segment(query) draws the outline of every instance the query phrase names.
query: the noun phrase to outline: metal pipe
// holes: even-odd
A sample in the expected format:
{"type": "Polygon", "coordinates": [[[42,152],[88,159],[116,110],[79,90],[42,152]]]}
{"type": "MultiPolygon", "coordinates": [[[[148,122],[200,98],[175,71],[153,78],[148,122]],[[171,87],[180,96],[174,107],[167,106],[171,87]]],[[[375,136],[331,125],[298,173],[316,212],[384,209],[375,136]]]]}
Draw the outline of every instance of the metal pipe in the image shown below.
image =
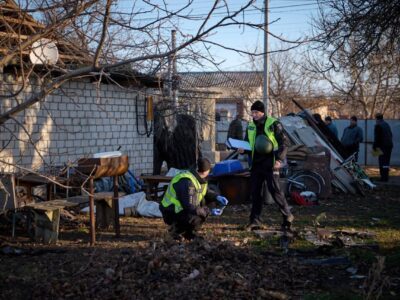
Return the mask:
{"type": "Polygon", "coordinates": [[[265,110],[266,114],[269,114],[268,110],[269,90],[268,91],[269,85],[269,74],[268,70],[269,64],[269,57],[268,53],[269,49],[268,40],[268,26],[269,18],[268,14],[269,4],[269,0],[264,0],[264,62],[263,79],[264,77],[263,84],[263,101],[265,106],[265,110]]]}
{"type": "MultiPolygon", "coordinates": [[[[177,82],[176,84],[177,76],[177,61],[176,57],[177,53],[175,51],[172,57],[172,80],[171,84],[172,88],[172,96],[174,103],[174,107],[177,108],[178,106],[177,87],[176,88],[177,82]]],[[[172,36],[172,49],[175,50],[176,48],[176,30],[172,30],[171,32],[172,36]]]]}

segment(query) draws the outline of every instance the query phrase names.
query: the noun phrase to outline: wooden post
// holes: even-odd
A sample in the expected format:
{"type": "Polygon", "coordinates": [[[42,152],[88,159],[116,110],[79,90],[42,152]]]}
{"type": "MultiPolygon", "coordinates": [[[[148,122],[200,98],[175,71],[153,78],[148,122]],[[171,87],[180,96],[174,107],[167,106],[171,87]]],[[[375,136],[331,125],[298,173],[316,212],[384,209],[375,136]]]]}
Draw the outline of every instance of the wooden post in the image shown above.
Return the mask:
{"type": "Polygon", "coordinates": [[[61,207],[50,207],[46,210],[38,209],[37,210],[33,209],[35,226],[35,241],[42,241],[46,244],[55,244],[58,239],[59,227],[60,215],[61,207]]]}
{"type": "Polygon", "coordinates": [[[94,204],[94,180],[92,176],[90,178],[90,185],[89,190],[90,194],[89,197],[90,217],[90,244],[92,247],[95,243],[95,223],[94,204]]]}
{"type": "Polygon", "coordinates": [[[53,184],[49,182],[49,183],[46,184],[46,197],[47,201],[51,201],[52,194],[53,184]]]}
{"type": "Polygon", "coordinates": [[[119,196],[118,187],[119,189],[118,180],[118,176],[115,176],[113,177],[114,181],[114,186],[113,184],[114,191],[113,204],[115,211],[115,229],[116,237],[120,237],[120,232],[119,213],[119,196]]]}

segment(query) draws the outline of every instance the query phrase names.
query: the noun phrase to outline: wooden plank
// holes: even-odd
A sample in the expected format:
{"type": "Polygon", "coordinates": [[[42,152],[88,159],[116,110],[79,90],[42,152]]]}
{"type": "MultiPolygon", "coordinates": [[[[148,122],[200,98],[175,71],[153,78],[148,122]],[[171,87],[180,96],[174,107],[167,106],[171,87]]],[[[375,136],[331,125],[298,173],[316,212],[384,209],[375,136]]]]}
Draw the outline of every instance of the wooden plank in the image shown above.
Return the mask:
{"type": "Polygon", "coordinates": [[[156,183],[163,182],[169,182],[171,181],[173,177],[171,176],[153,175],[143,175],[139,177],[146,182],[158,182],[156,183]]]}
{"type": "MultiPolygon", "coordinates": [[[[70,61],[91,62],[93,61],[90,58],[82,56],[77,56],[64,54],[60,53],[59,56],[60,59],[65,59],[70,61]]],[[[0,52],[2,53],[6,53],[10,52],[10,49],[4,48],[0,48],[0,52]]],[[[23,51],[17,50],[21,53],[25,55],[29,55],[30,53],[30,51],[26,50],[21,50],[23,51]]]]}
{"type": "Polygon", "coordinates": [[[18,39],[25,40],[31,37],[26,35],[13,33],[0,31],[0,36],[14,39],[18,39]]]}
{"type": "Polygon", "coordinates": [[[60,208],[77,206],[77,203],[70,202],[66,200],[60,199],[56,200],[46,201],[44,202],[32,203],[25,206],[25,207],[32,208],[38,210],[43,210],[43,211],[56,209],[60,208]]]}
{"type": "Polygon", "coordinates": [[[129,165],[129,159],[127,155],[123,155],[118,157],[112,157],[90,158],[84,158],[78,160],[78,165],[76,168],[78,171],[91,176],[97,178],[108,176],[119,176],[124,174],[127,172],[129,165]]]}
{"type": "Polygon", "coordinates": [[[352,176],[344,169],[340,169],[336,170],[340,165],[338,161],[340,158],[336,152],[331,150],[333,149],[321,138],[319,134],[317,134],[311,126],[307,128],[302,128],[295,130],[305,145],[309,146],[322,146],[328,148],[331,154],[330,167],[333,174],[336,178],[338,180],[343,184],[350,193],[354,194],[357,192],[351,184],[353,180],[352,176]]]}
{"type": "Polygon", "coordinates": [[[114,224],[116,236],[119,237],[120,235],[120,231],[119,212],[119,195],[118,190],[119,186],[118,181],[118,176],[114,176],[113,181],[113,189],[114,191],[113,196],[114,216],[115,220],[114,224]]]}
{"type": "MultiPolygon", "coordinates": [[[[94,193],[94,199],[97,200],[112,200],[114,195],[114,192],[97,192],[99,193],[94,193]]],[[[78,196],[74,196],[66,198],[66,200],[73,202],[76,201],[81,202],[85,201],[88,202],[89,200],[89,196],[84,195],[80,195],[78,196]]],[[[124,192],[119,192],[119,198],[127,194],[124,192]]]]}
{"type": "Polygon", "coordinates": [[[4,15],[0,18],[10,23],[19,24],[27,26],[31,26],[36,27],[42,29],[46,28],[46,26],[40,23],[26,20],[27,19],[23,17],[23,15],[21,19],[17,19],[12,17],[4,16],[4,15]]]}
{"type": "Polygon", "coordinates": [[[17,14],[22,18],[25,18],[31,21],[32,22],[37,22],[30,14],[23,11],[21,7],[19,7],[14,1],[10,1],[0,6],[0,10],[6,11],[17,14]]]}
{"type": "Polygon", "coordinates": [[[295,116],[286,116],[280,118],[280,122],[281,122],[286,132],[292,141],[296,144],[303,144],[307,146],[323,146],[329,149],[331,154],[330,168],[332,172],[336,179],[333,182],[334,184],[339,183],[341,188],[345,188],[349,192],[354,194],[356,193],[355,189],[351,186],[350,182],[353,181],[349,173],[343,170],[334,171],[335,168],[339,166],[339,161],[340,157],[315,131],[311,126],[306,125],[305,121],[301,117],[295,116]]]}
{"type": "Polygon", "coordinates": [[[93,177],[90,177],[89,184],[89,190],[90,194],[89,199],[89,203],[90,227],[90,244],[92,247],[95,243],[95,223],[94,204],[94,195],[93,197],[94,191],[94,181],[93,177]]]}
{"type": "Polygon", "coordinates": [[[96,208],[96,228],[107,229],[112,225],[114,224],[115,216],[115,210],[113,206],[113,202],[109,203],[103,200],[99,200],[95,202],[96,208]]]}

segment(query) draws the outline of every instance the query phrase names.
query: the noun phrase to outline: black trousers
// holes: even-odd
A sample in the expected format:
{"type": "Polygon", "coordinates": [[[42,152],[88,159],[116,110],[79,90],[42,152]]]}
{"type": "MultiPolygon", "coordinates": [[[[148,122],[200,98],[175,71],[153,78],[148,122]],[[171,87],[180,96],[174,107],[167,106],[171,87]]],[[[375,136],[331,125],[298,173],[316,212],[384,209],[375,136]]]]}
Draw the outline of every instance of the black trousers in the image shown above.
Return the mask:
{"type": "Polygon", "coordinates": [[[264,198],[262,194],[262,190],[263,182],[266,181],[267,187],[274,201],[278,206],[283,218],[283,222],[287,220],[287,217],[291,215],[284,193],[281,189],[279,181],[279,174],[274,175],[273,170],[263,170],[253,167],[251,174],[251,185],[252,207],[250,217],[250,222],[261,221],[260,217],[261,217],[263,202],[264,198]]]}
{"type": "Polygon", "coordinates": [[[381,178],[381,181],[388,181],[389,177],[390,162],[392,150],[392,147],[381,147],[380,149],[382,150],[383,154],[378,157],[380,174],[381,178]]]}
{"type": "Polygon", "coordinates": [[[197,231],[202,225],[205,222],[206,218],[192,214],[185,212],[187,211],[182,211],[176,214],[172,204],[169,208],[164,208],[160,203],[160,210],[162,213],[164,222],[168,225],[175,225],[175,233],[177,234],[192,235],[194,231],[197,231]]]}

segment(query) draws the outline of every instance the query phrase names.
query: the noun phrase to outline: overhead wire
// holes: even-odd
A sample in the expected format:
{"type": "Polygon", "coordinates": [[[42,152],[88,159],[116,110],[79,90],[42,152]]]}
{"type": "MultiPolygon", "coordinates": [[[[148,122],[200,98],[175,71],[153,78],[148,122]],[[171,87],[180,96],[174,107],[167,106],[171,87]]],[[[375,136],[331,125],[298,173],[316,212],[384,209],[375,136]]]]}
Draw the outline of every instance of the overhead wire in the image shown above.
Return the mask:
{"type": "MultiPolygon", "coordinates": [[[[269,9],[270,13],[280,13],[302,11],[309,10],[309,8],[305,9],[297,9],[298,7],[313,6],[320,4],[328,3],[330,1],[319,1],[321,2],[310,3],[296,4],[290,5],[286,5],[270,7],[269,9]],[[274,11],[272,10],[278,9],[282,9],[284,8],[296,8],[296,10],[288,10],[274,11]]],[[[247,16],[248,15],[257,15],[260,13],[264,14],[264,9],[262,8],[250,8],[245,10],[247,16]],[[249,14],[249,12],[258,12],[254,14],[249,14]]],[[[199,20],[203,20],[201,18],[207,17],[208,15],[208,11],[207,13],[203,13],[188,15],[184,17],[194,18],[199,20]]],[[[224,12],[220,11],[220,12],[216,11],[210,16],[212,17],[224,15],[228,14],[225,10],[224,12]]],[[[158,17],[140,18],[134,20],[138,20],[136,21],[152,20],[157,19],[159,16],[158,17]]],[[[132,13],[117,12],[113,11],[112,13],[114,14],[125,15],[132,15],[132,13]]],[[[241,9],[239,6],[238,8],[234,8],[233,11],[237,11],[237,10],[241,9]]]]}

